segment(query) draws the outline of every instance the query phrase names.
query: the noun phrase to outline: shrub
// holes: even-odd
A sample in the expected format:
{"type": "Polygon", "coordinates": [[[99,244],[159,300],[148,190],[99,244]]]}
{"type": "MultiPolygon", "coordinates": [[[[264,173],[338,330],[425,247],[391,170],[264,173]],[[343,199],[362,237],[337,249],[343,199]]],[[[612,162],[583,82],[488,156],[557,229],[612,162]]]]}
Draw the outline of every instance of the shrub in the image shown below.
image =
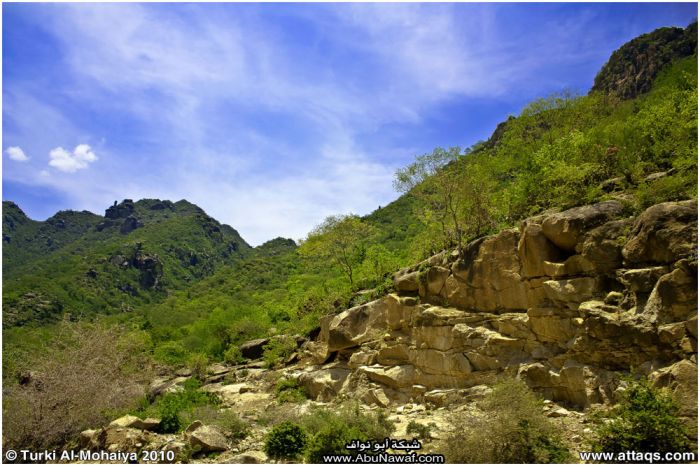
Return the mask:
{"type": "Polygon", "coordinates": [[[242,355],[239,347],[235,345],[231,345],[228,349],[224,354],[224,361],[229,364],[236,365],[244,363],[246,359],[242,355]]]}
{"type": "Polygon", "coordinates": [[[142,399],[147,382],[151,377],[143,339],[137,338],[141,332],[128,332],[120,326],[110,326],[100,323],[72,323],[63,321],[56,326],[54,339],[47,344],[42,353],[34,356],[28,362],[32,368],[32,376],[23,384],[3,385],[3,446],[7,448],[43,449],[63,445],[82,430],[103,424],[109,420],[110,413],[127,411],[137,406],[138,400],[142,399]]]}
{"type": "Polygon", "coordinates": [[[173,365],[182,364],[186,359],[188,353],[181,343],[172,341],[168,341],[157,346],[154,351],[154,359],[169,365],[173,365]]]}
{"type": "Polygon", "coordinates": [[[201,353],[195,353],[189,357],[188,362],[188,366],[192,373],[192,377],[203,381],[207,374],[208,358],[205,354],[201,353]]]}
{"type": "Polygon", "coordinates": [[[196,408],[204,406],[215,406],[219,404],[219,401],[215,394],[204,392],[200,390],[201,382],[196,379],[192,378],[183,383],[183,391],[172,393],[167,393],[158,399],[150,406],[142,410],[138,414],[142,416],[150,416],[159,417],[161,420],[160,430],[164,433],[174,433],[178,432],[187,426],[188,422],[194,420],[192,413],[196,408]]]}
{"type": "Polygon", "coordinates": [[[308,398],[307,393],[304,387],[300,386],[298,380],[293,378],[286,378],[278,380],[275,390],[276,397],[279,402],[298,402],[303,401],[308,398]]]}
{"type": "Polygon", "coordinates": [[[456,419],[454,432],[446,439],[444,447],[447,460],[452,463],[563,463],[571,460],[570,454],[556,434],[555,427],[543,414],[542,404],[524,382],[514,379],[509,379],[496,385],[493,391],[485,399],[482,406],[485,412],[482,416],[456,419]]]}
{"type": "Polygon", "coordinates": [[[264,349],[263,358],[268,368],[273,368],[282,364],[296,351],[297,347],[295,339],[287,335],[282,335],[271,339],[264,349]]]}
{"type": "Polygon", "coordinates": [[[289,421],[285,421],[272,428],[265,438],[264,450],[267,455],[275,459],[295,459],[302,453],[306,445],[307,437],[303,428],[298,424],[289,421]]]}
{"type": "Polygon", "coordinates": [[[653,388],[645,378],[640,381],[631,383],[629,387],[624,393],[623,398],[619,404],[613,408],[609,414],[612,418],[611,422],[603,423],[597,430],[597,440],[593,444],[593,450],[598,451],[613,452],[617,453],[632,450],[640,452],[660,452],[658,453],[688,451],[690,446],[686,429],[678,417],[679,408],[669,394],[653,388]]]}
{"type": "Polygon", "coordinates": [[[187,413],[187,419],[183,419],[182,426],[188,425],[195,420],[199,420],[206,425],[213,425],[219,427],[222,433],[230,440],[240,440],[246,438],[250,431],[250,427],[248,423],[242,419],[237,413],[230,409],[222,410],[217,406],[213,405],[205,405],[194,408],[191,412],[187,413]]]}
{"type": "Polygon", "coordinates": [[[413,420],[409,422],[406,430],[407,434],[414,434],[418,438],[422,440],[431,440],[431,427],[436,427],[435,423],[425,424],[421,424],[413,420]]]}
{"type": "Polygon", "coordinates": [[[345,405],[336,410],[318,409],[311,412],[302,422],[309,432],[315,432],[308,445],[306,453],[306,460],[310,463],[322,463],[324,455],[341,454],[348,454],[344,446],[353,440],[360,440],[364,441],[389,437],[394,430],[394,426],[381,411],[371,414],[361,413],[358,404],[353,405],[345,405]]]}

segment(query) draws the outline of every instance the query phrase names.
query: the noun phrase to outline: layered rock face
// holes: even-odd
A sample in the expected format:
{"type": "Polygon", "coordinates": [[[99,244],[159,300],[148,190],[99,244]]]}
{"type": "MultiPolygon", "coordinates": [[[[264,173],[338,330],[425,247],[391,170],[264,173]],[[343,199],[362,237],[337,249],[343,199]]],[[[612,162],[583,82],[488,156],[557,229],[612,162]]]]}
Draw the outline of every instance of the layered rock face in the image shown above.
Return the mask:
{"type": "Polygon", "coordinates": [[[580,408],[599,403],[614,403],[625,372],[641,373],[679,393],[685,415],[694,416],[697,408],[697,200],[657,204],[636,217],[626,217],[622,204],[611,201],[527,219],[519,227],[474,241],[462,253],[439,254],[414,267],[399,271],[394,279],[396,293],[322,319],[319,338],[306,346],[310,364],[299,379],[317,399],[326,400],[343,393],[383,406],[411,400],[441,404],[477,396],[503,375],[520,377],[545,397],[580,408]]]}

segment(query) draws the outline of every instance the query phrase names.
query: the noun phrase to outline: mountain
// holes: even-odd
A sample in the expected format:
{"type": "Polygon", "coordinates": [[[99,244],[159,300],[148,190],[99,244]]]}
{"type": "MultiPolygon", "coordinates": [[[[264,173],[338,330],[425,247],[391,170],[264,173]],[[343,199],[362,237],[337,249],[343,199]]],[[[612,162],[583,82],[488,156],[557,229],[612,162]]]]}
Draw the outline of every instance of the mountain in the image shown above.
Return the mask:
{"type": "Polygon", "coordinates": [[[650,90],[654,79],[665,66],[678,59],[690,56],[697,53],[697,21],[684,29],[675,27],[660,28],[650,33],[642,35],[626,43],[612,54],[609,60],[596,76],[592,90],[613,94],[623,99],[633,98],[650,90]]]}
{"type": "Polygon", "coordinates": [[[697,451],[697,46],[690,52],[696,26],[685,29],[665,28],[633,40],[614,53],[587,96],[560,94],[537,100],[499,126],[490,140],[464,151],[436,149],[428,158],[446,161],[393,202],[362,218],[349,217],[342,234],[326,229],[300,244],[280,237],[252,249],[232,227],[220,224],[192,203],[148,199],[115,203],[101,216],[86,212],[62,211],[44,222],[31,220],[12,202],[3,202],[3,447],[39,449],[81,445],[97,450],[139,453],[143,449],[177,454],[177,461],[210,460],[209,452],[222,451],[219,462],[271,461],[259,448],[290,420],[309,430],[309,448],[343,447],[358,438],[387,438],[395,426],[377,411],[388,408],[402,421],[398,439],[421,434],[427,453],[444,452],[451,462],[482,463],[473,451],[521,438],[526,456],[505,462],[538,462],[533,459],[569,462],[568,452],[582,451],[622,425],[644,449],[649,435],[674,436],[666,451],[697,451]],[[635,423],[625,422],[613,406],[626,398],[632,401],[635,423]],[[526,429],[550,422],[567,442],[526,429]],[[306,397],[329,404],[325,411],[286,403],[306,403],[306,397]],[[347,279],[333,251],[354,268],[355,281],[347,279]],[[492,421],[513,426],[510,432],[481,429],[492,421]],[[454,454],[465,438],[472,439],[465,455],[454,454]],[[348,410],[338,406],[343,398],[359,403],[348,410]],[[328,254],[307,248],[308,243],[327,246],[328,254]],[[520,379],[505,390],[497,381],[520,379]],[[530,389],[548,400],[542,406],[530,389]],[[597,413],[614,418],[609,425],[597,413]]]}
{"type": "Polygon", "coordinates": [[[160,300],[170,292],[209,275],[222,265],[230,265],[250,254],[252,249],[234,229],[211,218],[200,208],[184,200],[176,202],[147,199],[136,202],[126,199],[107,208],[104,217],[87,212],[62,211],[43,222],[30,220],[15,203],[3,201],[3,226],[4,322],[6,326],[20,325],[31,321],[60,318],[63,311],[75,315],[91,315],[97,313],[110,313],[131,309],[134,305],[160,300]]]}

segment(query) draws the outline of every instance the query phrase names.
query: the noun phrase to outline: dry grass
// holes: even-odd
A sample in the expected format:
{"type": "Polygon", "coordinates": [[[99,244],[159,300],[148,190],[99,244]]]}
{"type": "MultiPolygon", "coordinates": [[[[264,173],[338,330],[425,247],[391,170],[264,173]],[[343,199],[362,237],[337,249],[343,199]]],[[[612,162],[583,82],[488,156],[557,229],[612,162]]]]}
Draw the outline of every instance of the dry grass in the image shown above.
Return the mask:
{"type": "Polygon", "coordinates": [[[32,368],[30,377],[20,383],[4,385],[3,412],[3,446],[7,448],[24,448],[41,449],[63,445],[82,430],[101,426],[117,413],[133,407],[144,394],[145,384],[150,378],[149,366],[145,360],[146,348],[143,336],[137,332],[127,332],[121,327],[96,324],[62,322],[57,327],[57,336],[27,366],[32,368]]]}

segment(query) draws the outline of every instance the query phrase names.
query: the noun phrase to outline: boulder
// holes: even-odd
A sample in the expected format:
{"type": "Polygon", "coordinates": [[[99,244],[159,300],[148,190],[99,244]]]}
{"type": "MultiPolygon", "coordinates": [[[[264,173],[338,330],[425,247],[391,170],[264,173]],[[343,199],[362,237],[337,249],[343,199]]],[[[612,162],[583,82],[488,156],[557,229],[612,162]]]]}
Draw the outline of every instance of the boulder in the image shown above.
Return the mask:
{"type": "Polygon", "coordinates": [[[138,452],[149,443],[148,432],[133,428],[117,427],[108,427],[98,432],[97,437],[92,441],[101,448],[111,452],[121,451],[122,452],[138,452]]]}
{"type": "Polygon", "coordinates": [[[189,445],[196,451],[203,452],[203,453],[224,451],[228,449],[228,444],[226,438],[219,430],[214,427],[205,425],[201,425],[190,431],[186,431],[185,436],[189,445]]]}
{"type": "Polygon", "coordinates": [[[324,401],[330,401],[341,389],[345,381],[350,373],[350,369],[336,368],[328,368],[304,373],[299,376],[299,384],[304,387],[311,398],[315,400],[324,401]]]}
{"type": "Polygon", "coordinates": [[[554,276],[547,272],[545,268],[545,262],[559,262],[563,257],[562,251],[553,244],[542,232],[542,226],[529,219],[523,222],[520,229],[520,236],[517,248],[519,257],[522,265],[521,272],[523,278],[529,278],[540,277],[544,275],[554,276]]]}
{"type": "Polygon", "coordinates": [[[370,380],[383,384],[395,389],[410,387],[413,383],[415,372],[414,366],[410,365],[399,365],[401,366],[386,367],[378,366],[364,367],[360,368],[360,371],[368,376],[370,380]]]}
{"type": "Polygon", "coordinates": [[[445,375],[455,377],[463,377],[471,373],[472,369],[470,362],[461,352],[447,352],[431,349],[417,349],[413,348],[410,353],[410,362],[426,374],[445,375]]]}
{"type": "Polygon", "coordinates": [[[450,274],[450,270],[439,266],[429,268],[426,275],[427,289],[428,294],[437,296],[441,294],[447,278],[450,274]]]}
{"type": "Polygon", "coordinates": [[[623,211],[623,206],[617,201],[606,201],[597,204],[573,208],[563,212],[546,216],[542,222],[542,232],[549,240],[562,250],[573,252],[580,239],[584,232],[613,219],[621,215],[623,211]]]}
{"type": "Polygon", "coordinates": [[[650,293],[653,289],[658,279],[669,271],[668,266],[656,266],[658,267],[653,267],[638,269],[621,269],[616,272],[617,279],[631,291],[635,293],[650,293]]]}
{"type": "Polygon", "coordinates": [[[649,378],[656,387],[668,387],[681,409],[681,415],[686,416],[697,416],[698,404],[698,375],[697,364],[687,360],[681,360],[669,366],[658,370],[651,374],[649,378]]]}
{"type": "Polygon", "coordinates": [[[160,419],[148,418],[144,420],[132,415],[127,415],[112,421],[109,425],[109,427],[113,427],[132,428],[151,431],[156,429],[160,424],[160,419]]]}
{"type": "Polygon", "coordinates": [[[120,233],[127,234],[136,229],[143,226],[143,224],[136,217],[130,216],[125,218],[120,228],[120,233]]]}
{"type": "Polygon", "coordinates": [[[622,252],[626,264],[663,264],[671,263],[695,253],[697,249],[697,199],[678,202],[667,202],[655,205],[644,211],[636,220],[630,233],[630,238],[625,245],[622,252]]]}
{"type": "Polygon", "coordinates": [[[420,279],[420,275],[418,271],[407,273],[397,273],[394,277],[394,286],[397,291],[402,292],[417,292],[419,289],[420,279]]]}
{"type": "Polygon", "coordinates": [[[575,249],[585,261],[586,268],[597,273],[606,273],[621,267],[623,262],[622,249],[626,235],[632,224],[632,219],[626,219],[608,222],[584,233],[575,249]]]}
{"type": "Polygon", "coordinates": [[[241,352],[242,356],[248,359],[257,359],[262,357],[264,352],[265,346],[270,342],[269,338],[262,338],[248,341],[242,344],[239,348],[241,352]]]}
{"type": "Polygon", "coordinates": [[[573,313],[557,308],[532,308],[527,311],[530,328],[539,341],[557,343],[564,346],[569,340],[573,338],[580,329],[580,324],[577,320],[578,313],[573,313]]]}
{"type": "Polygon", "coordinates": [[[582,277],[563,280],[550,280],[543,283],[544,288],[547,298],[554,304],[571,309],[577,309],[580,303],[591,299],[600,291],[598,280],[592,277],[582,277]]]}
{"type": "Polygon", "coordinates": [[[261,451],[247,451],[232,457],[230,462],[233,464],[259,464],[270,463],[265,453],[261,451]]]}
{"type": "Polygon", "coordinates": [[[659,279],[646,304],[643,313],[647,319],[660,324],[685,321],[697,313],[697,262],[679,261],[679,267],[659,279]]]}
{"type": "Polygon", "coordinates": [[[378,300],[349,309],[329,319],[321,322],[322,328],[321,335],[327,338],[328,351],[331,352],[358,346],[362,343],[378,338],[386,330],[387,312],[388,307],[386,297],[378,300]]]}

